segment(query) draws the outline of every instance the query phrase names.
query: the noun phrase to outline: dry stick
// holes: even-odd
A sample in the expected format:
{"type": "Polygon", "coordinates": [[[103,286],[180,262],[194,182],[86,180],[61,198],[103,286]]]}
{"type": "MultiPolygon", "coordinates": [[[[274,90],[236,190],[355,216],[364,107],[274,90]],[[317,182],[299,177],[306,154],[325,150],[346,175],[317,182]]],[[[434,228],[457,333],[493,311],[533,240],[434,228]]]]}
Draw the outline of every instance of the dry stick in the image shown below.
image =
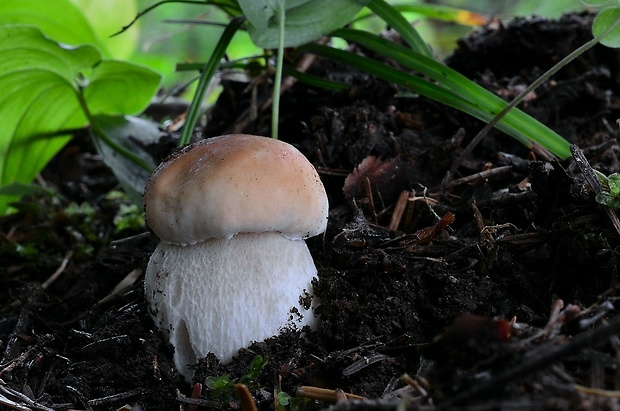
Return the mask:
{"type": "Polygon", "coordinates": [[[531,359],[497,375],[490,378],[486,381],[472,387],[437,405],[436,411],[447,409],[465,401],[480,397],[485,394],[493,392],[503,387],[510,382],[523,377],[542,368],[546,367],[568,356],[575,354],[583,348],[596,346],[604,342],[612,336],[620,332],[620,314],[610,320],[607,324],[591,331],[581,333],[573,338],[572,341],[563,346],[551,349],[548,353],[531,359]]]}
{"type": "MultiPolygon", "coordinates": [[[[328,389],[310,386],[299,386],[296,392],[296,396],[322,401],[333,402],[337,402],[337,395],[335,390],[328,389]]],[[[364,398],[360,396],[354,394],[348,393],[344,393],[345,397],[351,400],[363,400],[364,398]]]]}
{"type": "Polygon", "coordinates": [[[72,250],[68,250],[66,254],[57,270],[40,286],[44,289],[47,289],[64,271],[70,259],[72,258],[73,252],[72,250]]]}
{"type": "Polygon", "coordinates": [[[235,391],[240,401],[240,405],[241,411],[258,411],[256,404],[253,398],[246,385],[239,383],[235,384],[235,391]]]}
{"type": "Polygon", "coordinates": [[[538,78],[516,97],[481,130],[468,145],[455,162],[448,172],[442,183],[443,186],[450,182],[455,172],[465,159],[470,155],[473,150],[496,124],[511,110],[515,107],[530,93],[568,64],[582,54],[597,44],[605,36],[620,24],[620,17],[608,28],[602,33],[595,37],[572,52],[538,78]]]}
{"type": "MultiPolygon", "coordinates": [[[[577,145],[573,144],[570,147],[571,153],[575,162],[586,180],[596,195],[605,190],[602,184],[598,179],[583,152],[577,145]]],[[[608,206],[603,206],[606,212],[618,234],[620,234],[620,221],[614,210],[608,206]]]]}
{"type": "Polygon", "coordinates": [[[404,189],[400,194],[393,211],[390,222],[388,228],[391,231],[396,231],[400,224],[405,210],[408,204],[410,192],[404,189]]]}
{"type": "Polygon", "coordinates": [[[5,385],[4,381],[0,380],[0,405],[5,405],[16,410],[25,411],[31,411],[34,409],[41,411],[54,411],[53,409],[36,402],[25,394],[17,391],[5,385]],[[19,402],[15,401],[19,399],[19,402]]]}
{"type": "Polygon", "coordinates": [[[459,179],[454,180],[447,184],[446,188],[450,188],[467,183],[478,180],[482,180],[487,178],[493,175],[500,174],[510,171],[513,167],[509,165],[505,166],[502,166],[479,172],[459,179]]]}

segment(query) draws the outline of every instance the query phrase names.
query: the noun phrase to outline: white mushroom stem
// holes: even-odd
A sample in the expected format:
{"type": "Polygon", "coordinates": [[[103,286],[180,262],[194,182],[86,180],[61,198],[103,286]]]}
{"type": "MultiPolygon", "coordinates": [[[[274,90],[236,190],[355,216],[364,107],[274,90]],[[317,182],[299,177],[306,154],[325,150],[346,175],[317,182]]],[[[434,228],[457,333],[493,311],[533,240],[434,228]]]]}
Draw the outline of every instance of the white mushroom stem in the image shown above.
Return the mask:
{"type": "Polygon", "coordinates": [[[193,372],[189,365],[195,364],[196,360],[212,352],[223,362],[229,362],[239,349],[249,346],[253,341],[261,341],[278,334],[285,327],[301,328],[306,325],[314,327],[316,320],[310,308],[300,300],[311,301],[312,289],[311,282],[317,271],[304,240],[290,240],[276,233],[236,234],[232,239],[211,239],[190,246],[181,246],[163,242],[158,245],[148,264],[145,281],[146,296],[151,304],[152,314],[159,327],[167,333],[175,351],[174,358],[176,367],[186,379],[191,379],[193,372]]]}

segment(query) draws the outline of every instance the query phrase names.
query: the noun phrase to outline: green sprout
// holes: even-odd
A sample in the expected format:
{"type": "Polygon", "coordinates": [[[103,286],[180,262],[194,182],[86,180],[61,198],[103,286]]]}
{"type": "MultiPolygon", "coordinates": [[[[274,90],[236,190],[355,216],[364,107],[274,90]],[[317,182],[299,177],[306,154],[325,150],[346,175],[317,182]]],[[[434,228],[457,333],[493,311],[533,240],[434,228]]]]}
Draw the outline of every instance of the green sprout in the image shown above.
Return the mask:
{"type": "Polygon", "coordinates": [[[238,384],[250,385],[254,383],[268,362],[269,357],[267,356],[256,355],[248,366],[248,372],[244,375],[237,379],[231,379],[227,374],[223,374],[217,377],[213,376],[206,377],[205,384],[211,391],[211,395],[215,398],[219,399],[222,403],[227,403],[232,400],[235,390],[235,385],[238,384]]]}
{"type": "Polygon", "coordinates": [[[600,204],[614,209],[620,209],[620,173],[613,173],[608,176],[594,169],[596,176],[603,186],[606,191],[602,191],[596,194],[595,201],[600,204]]]}

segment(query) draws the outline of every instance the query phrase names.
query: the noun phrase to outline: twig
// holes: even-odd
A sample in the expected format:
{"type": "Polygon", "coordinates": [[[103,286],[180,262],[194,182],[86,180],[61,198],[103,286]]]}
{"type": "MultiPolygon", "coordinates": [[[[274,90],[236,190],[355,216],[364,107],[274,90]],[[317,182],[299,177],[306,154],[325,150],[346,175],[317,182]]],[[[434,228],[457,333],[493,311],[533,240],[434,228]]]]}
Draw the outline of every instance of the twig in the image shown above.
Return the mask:
{"type": "Polygon", "coordinates": [[[476,173],[472,175],[457,179],[450,182],[446,185],[446,188],[451,188],[463,184],[471,182],[476,180],[485,179],[493,175],[500,174],[510,171],[512,168],[512,166],[508,165],[506,166],[502,166],[487,170],[476,173]]]}
{"type": "Polygon", "coordinates": [[[141,275],[143,271],[142,269],[134,269],[121,280],[113,289],[107,296],[100,300],[97,304],[99,305],[104,303],[110,300],[121,292],[135,283],[141,275]]]}
{"type": "Polygon", "coordinates": [[[238,383],[235,386],[235,391],[240,401],[240,407],[242,411],[258,411],[256,404],[253,398],[246,385],[238,383]]]}
{"type": "Polygon", "coordinates": [[[592,388],[577,384],[575,384],[575,387],[578,391],[588,395],[599,396],[609,398],[615,398],[620,399],[620,391],[615,391],[602,389],[592,388]]]}
{"type": "Polygon", "coordinates": [[[412,197],[412,192],[405,190],[401,192],[401,193],[398,199],[394,208],[388,228],[391,231],[396,231],[400,224],[405,210],[409,202],[410,194],[412,197]]]}
{"type": "Polygon", "coordinates": [[[89,403],[88,399],[81,393],[78,389],[68,385],[65,387],[75,395],[82,406],[88,411],[93,411],[93,409],[89,403]]]}
{"type": "MultiPolygon", "coordinates": [[[[109,403],[134,396],[140,394],[144,392],[144,388],[138,388],[131,390],[107,396],[89,400],[84,397],[78,390],[70,386],[66,386],[69,390],[76,394],[84,407],[89,410],[92,410],[92,406],[98,406],[104,404],[109,403]]],[[[77,404],[69,403],[63,403],[61,404],[54,404],[52,409],[69,408],[75,408],[77,404]]]]}
{"type": "Polygon", "coordinates": [[[28,407],[24,406],[1,395],[0,396],[0,405],[3,405],[15,410],[20,411],[32,411],[32,409],[28,407]]]}
{"type": "Polygon", "coordinates": [[[19,411],[30,411],[34,410],[49,411],[53,411],[53,409],[38,403],[33,400],[26,395],[15,390],[7,386],[5,386],[4,381],[0,380],[0,404],[19,411]]]}
{"type": "Polygon", "coordinates": [[[47,289],[64,271],[70,259],[72,258],[73,252],[72,250],[68,250],[66,254],[57,270],[40,286],[44,289],[47,289]]]}
{"type": "MultiPolygon", "coordinates": [[[[297,389],[296,394],[297,396],[307,398],[313,399],[321,401],[336,402],[337,396],[335,390],[328,389],[309,386],[301,386],[297,389]]],[[[354,394],[347,393],[343,394],[350,400],[361,400],[365,398],[354,394]]]]}
{"type": "MultiPolygon", "coordinates": [[[[575,162],[584,176],[584,177],[596,195],[597,194],[604,191],[604,188],[602,184],[596,176],[593,169],[582,151],[577,145],[573,144],[570,147],[571,153],[575,162]]],[[[620,235],[620,221],[616,213],[611,207],[604,206],[605,211],[607,214],[618,234],[620,235]]]]}
{"type": "MultiPolygon", "coordinates": [[[[507,384],[540,369],[548,366],[566,357],[574,354],[584,348],[596,346],[604,342],[612,336],[620,332],[620,314],[610,320],[608,324],[587,332],[582,333],[574,337],[571,342],[556,348],[551,348],[548,352],[538,356],[534,355],[532,359],[528,360],[485,381],[466,390],[443,402],[437,406],[436,410],[446,410],[460,403],[480,397],[488,393],[495,392],[507,384]]],[[[543,346],[538,351],[549,348],[543,346]]]]}

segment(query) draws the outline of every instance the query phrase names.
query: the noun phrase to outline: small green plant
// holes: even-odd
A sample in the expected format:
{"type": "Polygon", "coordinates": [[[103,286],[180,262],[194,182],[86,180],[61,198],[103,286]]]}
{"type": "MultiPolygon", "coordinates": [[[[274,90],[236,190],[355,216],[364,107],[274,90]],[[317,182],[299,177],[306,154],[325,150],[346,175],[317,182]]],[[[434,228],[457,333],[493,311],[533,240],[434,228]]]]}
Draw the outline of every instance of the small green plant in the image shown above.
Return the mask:
{"type": "MultiPolygon", "coordinates": [[[[231,38],[237,30],[246,29],[257,46],[267,49],[278,48],[273,100],[272,136],[277,138],[277,103],[279,95],[279,75],[283,69],[281,59],[283,47],[296,47],[299,52],[311,53],[344,63],[363,71],[465,112],[488,123],[501,113],[504,117],[497,120],[496,127],[526,145],[532,147],[541,147],[540,151],[548,152],[550,157],[566,158],[570,155],[568,142],[552,130],[518,109],[513,108],[502,114],[508,104],[502,99],[434,59],[431,52],[417,31],[404,17],[403,12],[413,11],[435,18],[442,18],[453,21],[463,15],[462,11],[445,7],[411,6],[399,9],[383,0],[349,1],[341,2],[348,5],[346,18],[320,25],[320,30],[308,31],[312,24],[300,24],[313,20],[314,15],[337,8],[333,1],[326,4],[322,1],[306,2],[267,1],[231,0],[223,3],[205,2],[220,7],[234,18],[224,31],[214,52],[204,66],[199,84],[179,144],[183,145],[189,141],[207,85],[219,67],[231,38]],[[399,33],[406,45],[401,45],[366,31],[344,28],[343,22],[352,21],[353,16],[364,7],[399,33]],[[341,38],[347,42],[358,44],[401,65],[402,70],[372,58],[338,48],[311,42],[322,35],[341,38]]],[[[328,87],[341,88],[342,84],[335,84],[323,80],[322,84],[328,87]]],[[[299,74],[299,78],[307,80],[311,77],[299,74]]],[[[370,14],[366,12],[359,18],[367,18],[370,14]]],[[[288,68],[289,73],[295,75],[295,69],[288,68]]],[[[169,2],[163,1],[151,7],[169,2]]],[[[468,19],[475,22],[470,13],[468,19]]]]}
{"type": "Polygon", "coordinates": [[[228,374],[223,374],[218,377],[208,376],[205,380],[205,384],[211,391],[211,395],[215,398],[220,399],[226,402],[232,398],[235,387],[235,382],[230,380],[228,374]]]}
{"type": "Polygon", "coordinates": [[[211,391],[211,395],[223,403],[228,403],[234,398],[235,386],[237,384],[242,384],[250,386],[254,383],[268,362],[269,357],[266,356],[256,355],[250,363],[248,367],[248,373],[237,379],[231,379],[227,374],[223,374],[217,377],[211,376],[206,377],[205,384],[211,391]]]}
{"type": "Polygon", "coordinates": [[[137,206],[139,205],[133,204],[121,204],[117,213],[113,220],[117,234],[125,230],[137,230],[144,229],[145,223],[144,213],[142,209],[137,206]]]}
{"type": "MultiPolygon", "coordinates": [[[[0,188],[14,185],[23,189],[65,144],[76,130],[89,126],[95,145],[135,203],[140,203],[140,193],[154,164],[148,156],[131,146],[125,127],[145,127],[129,120],[144,109],[160,84],[160,76],[148,68],[108,58],[105,49],[78,9],[67,0],[55,0],[53,7],[33,0],[4,0],[0,6],[0,52],[9,57],[0,62],[0,87],[3,91],[0,113],[4,125],[0,131],[0,188]],[[58,41],[69,41],[76,47],[66,47],[58,41]]],[[[272,136],[277,139],[279,88],[283,71],[319,87],[343,89],[349,86],[298,72],[283,62],[284,47],[338,61],[467,113],[488,123],[474,140],[479,141],[490,127],[495,127],[543,155],[564,159],[570,156],[569,144],[563,137],[516,107],[525,92],[510,104],[435,59],[424,41],[404,13],[409,12],[449,21],[480,22],[480,16],[443,6],[425,5],[392,5],[383,0],[162,0],[144,10],[134,20],[158,6],[169,3],[197,4],[219,8],[231,17],[208,60],[201,68],[200,79],[178,145],[187,144],[194,130],[208,85],[221,66],[231,40],[237,31],[246,30],[255,45],[264,49],[264,68],[267,72],[276,60],[272,112],[272,136]],[[367,18],[374,15],[400,34],[403,45],[367,31],[345,27],[348,23],[367,18]],[[371,52],[367,55],[312,42],[322,36],[338,38],[347,43],[354,43],[371,52]],[[384,59],[376,59],[369,54],[380,55],[384,59]],[[399,65],[386,64],[384,58],[399,65]]],[[[598,42],[614,47],[620,45],[620,6],[599,0],[590,0],[589,5],[602,8],[593,24],[594,39],[567,57],[555,71],[598,42]]],[[[4,214],[16,196],[0,195],[0,214],[4,214]]],[[[551,70],[529,88],[527,93],[555,72],[551,70]]],[[[145,134],[156,135],[157,131],[150,130],[145,134]]]]}
{"type": "Polygon", "coordinates": [[[298,411],[306,409],[306,406],[311,400],[307,398],[293,396],[283,391],[278,391],[276,397],[276,411],[298,411]]]}
{"type": "MultiPolygon", "coordinates": [[[[457,21],[465,14],[468,21],[477,21],[471,14],[445,7],[419,6],[393,6],[383,0],[369,0],[366,5],[367,9],[399,33],[405,44],[401,45],[365,31],[339,27],[329,33],[330,37],[338,37],[350,43],[355,43],[375,53],[400,64],[401,68],[381,62],[371,57],[330,46],[309,42],[296,48],[299,52],[311,53],[344,63],[469,114],[488,123],[468,148],[465,155],[481,140],[491,127],[495,127],[527,146],[535,150],[544,157],[565,159],[570,156],[569,143],[554,131],[530,116],[516,108],[526,94],[534,89],[575,58],[599,42],[616,48],[620,42],[618,24],[620,20],[620,7],[614,6],[603,8],[595,19],[593,27],[594,39],[577,50],[546,73],[521,95],[514,99],[510,104],[433,58],[432,54],[413,26],[405,18],[402,12],[413,11],[435,18],[457,21]]],[[[278,21],[285,26],[278,34],[280,40],[290,35],[284,20],[288,21],[290,9],[277,8],[273,1],[266,18],[273,22],[278,21]]],[[[333,88],[342,88],[342,84],[336,84],[299,74],[300,79],[333,88]]],[[[277,100],[279,77],[275,76],[274,105],[277,100]]],[[[590,1],[591,6],[604,7],[604,1],[590,1]]],[[[212,63],[221,59],[224,53],[212,57],[212,63]]],[[[186,125],[186,132],[190,133],[193,120],[186,125]]],[[[277,109],[274,109],[273,125],[275,129],[277,109]]],[[[369,14],[365,13],[359,18],[367,18],[369,14]]],[[[276,32],[272,31],[272,41],[276,36],[276,32]]],[[[211,74],[203,69],[203,76],[211,74]]],[[[274,48],[276,43],[265,43],[274,48]]],[[[289,74],[296,75],[289,67],[289,74]]],[[[205,86],[209,81],[202,80],[205,86]]],[[[258,46],[266,47],[258,42],[258,46]]]]}
{"type": "MultiPolygon", "coordinates": [[[[89,126],[96,144],[110,146],[115,152],[148,173],[153,169],[153,164],[109,136],[101,125],[107,117],[139,114],[148,104],[159,86],[162,77],[151,69],[131,63],[107,58],[103,51],[106,47],[100,43],[80,11],[68,0],[54,0],[53,5],[34,1],[4,0],[0,6],[0,52],[5,57],[0,64],[0,86],[3,96],[0,106],[0,116],[3,120],[3,126],[0,130],[0,188],[15,184],[24,187],[71,138],[76,130],[89,126]],[[72,42],[75,46],[68,46],[49,36],[72,42]]],[[[1,195],[0,200],[0,215],[4,214],[16,196],[1,195]]]]}
{"type": "Polygon", "coordinates": [[[613,173],[607,176],[598,171],[594,170],[596,176],[603,186],[606,191],[598,192],[595,199],[598,203],[609,207],[613,209],[620,209],[620,173],[613,173]]]}

